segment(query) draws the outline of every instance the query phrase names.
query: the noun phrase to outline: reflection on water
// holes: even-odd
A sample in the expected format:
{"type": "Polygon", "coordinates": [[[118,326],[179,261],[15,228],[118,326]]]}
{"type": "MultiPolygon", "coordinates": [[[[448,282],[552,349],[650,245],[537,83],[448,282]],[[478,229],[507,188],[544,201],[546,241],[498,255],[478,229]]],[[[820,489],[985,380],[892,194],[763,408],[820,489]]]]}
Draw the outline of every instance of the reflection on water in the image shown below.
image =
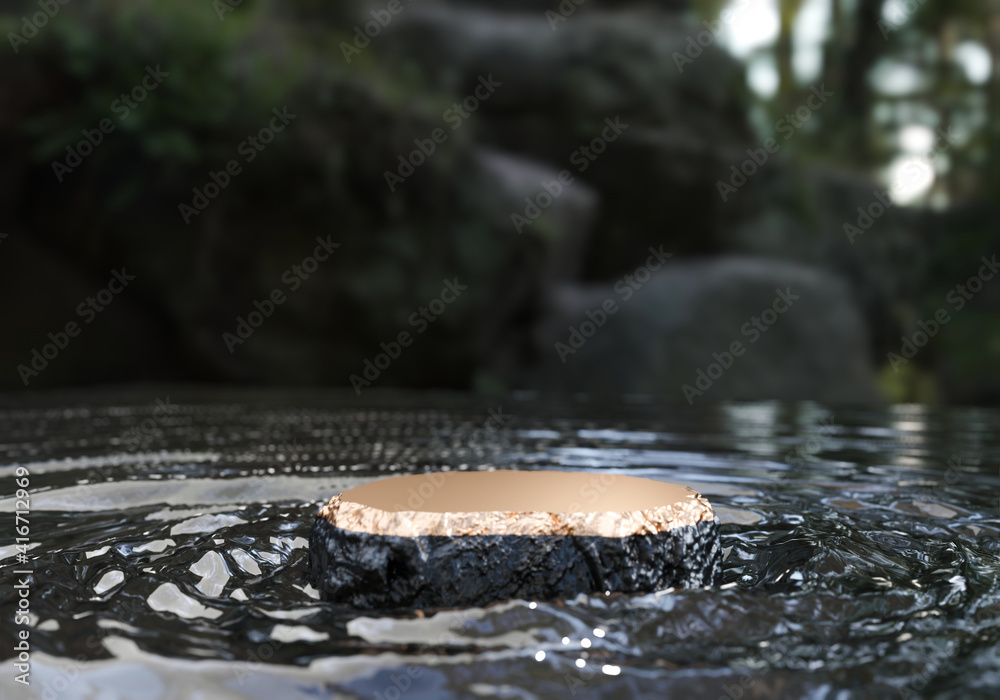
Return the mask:
{"type": "Polygon", "coordinates": [[[16,556],[10,539],[0,544],[0,684],[6,697],[110,698],[225,697],[284,698],[621,697],[846,697],[841,691],[870,696],[988,697],[1000,682],[1000,413],[980,409],[936,410],[914,407],[831,410],[817,405],[743,404],[681,412],[642,403],[547,405],[527,397],[491,402],[456,397],[375,394],[362,405],[340,394],[52,394],[0,405],[0,517],[14,524],[15,468],[25,465],[31,474],[31,688],[14,683],[16,556]],[[383,475],[432,469],[478,469],[493,465],[504,468],[610,470],[692,485],[712,501],[723,521],[724,583],[717,589],[583,596],[558,602],[512,600],[478,608],[381,615],[322,602],[304,579],[308,534],[318,507],[335,492],[383,475]],[[490,410],[500,405],[511,417],[499,431],[482,430],[490,410]]]}

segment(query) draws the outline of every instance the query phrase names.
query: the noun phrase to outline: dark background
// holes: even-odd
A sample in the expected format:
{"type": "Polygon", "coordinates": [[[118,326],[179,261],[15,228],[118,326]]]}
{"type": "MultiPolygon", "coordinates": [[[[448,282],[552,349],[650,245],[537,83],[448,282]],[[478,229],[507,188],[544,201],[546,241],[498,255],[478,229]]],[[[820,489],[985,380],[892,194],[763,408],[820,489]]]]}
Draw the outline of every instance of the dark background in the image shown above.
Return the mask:
{"type": "Polygon", "coordinates": [[[1000,252],[1000,75],[1000,4],[986,0],[943,2],[835,0],[634,3],[605,0],[429,1],[351,2],[46,0],[0,3],[4,45],[0,51],[0,292],[2,299],[0,389],[17,390],[103,383],[169,381],[352,387],[399,387],[659,395],[681,402],[742,398],[993,403],[1000,399],[1000,280],[982,263],[1000,252]],[[753,322],[779,299],[778,289],[798,298],[755,332],[753,322]],[[327,259],[312,261],[318,238],[338,245],[327,259]]]}

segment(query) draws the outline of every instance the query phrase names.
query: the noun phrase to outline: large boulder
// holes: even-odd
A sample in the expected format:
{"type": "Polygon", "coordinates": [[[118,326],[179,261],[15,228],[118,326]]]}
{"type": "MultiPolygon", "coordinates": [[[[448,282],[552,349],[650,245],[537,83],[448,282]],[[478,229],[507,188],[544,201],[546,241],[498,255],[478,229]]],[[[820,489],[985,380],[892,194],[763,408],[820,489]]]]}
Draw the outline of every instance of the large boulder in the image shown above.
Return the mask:
{"type": "Polygon", "coordinates": [[[475,381],[478,389],[504,388],[507,384],[497,380],[517,376],[535,360],[532,342],[532,330],[541,312],[541,300],[549,297],[558,287],[578,280],[591,239],[590,235],[599,205],[597,194],[589,187],[578,180],[561,187],[556,196],[549,196],[549,204],[531,219],[524,216],[526,203],[548,193],[542,183],[558,182],[559,172],[550,166],[520,157],[480,148],[475,151],[475,164],[481,171],[485,190],[493,194],[487,209],[509,237],[521,239],[530,248],[503,270],[504,289],[493,296],[484,311],[476,348],[478,370],[475,381]]]}
{"type": "Polygon", "coordinates": [[[688,62],[689,40],[704,29],[674,14],[651,11],[573,13],[565,22],[552,23],[543,13],[502,13],[437,6],[409,7],[387,26],[378,46],[389,60],[412,68],[430,82],[461,95],[473,95],[478,81],[486,75],[501,85],[479,104],[467,121],[479,140],[503,151],[524,154],[570,172],[597,190],[603,203],[585,273],[592,280],[624,274],[637,254],[667,237],[673,251],[706,254],[721,249],[724,222],[714,184],[730,153],[746,146],[752,136],[745,114],[745,87],[740,66],[722,50],[710,45],[688,62]]]}
{"type": "Polygon", "coordinates": [[[668,264],[648,277],[641,269],[622,282],[612,286],[568,287],[552,299],[551,311],[538,336],[538,349],[545,361],[542,372],[552,388],[567,392],[652,394],[689,403],[727,399],[767,398],[859,402],[879,399],[865,325],[845,283],[822,271],[794,264],[760,259],[728,257],[722,259],[668,264]]]}
{"type": "MultiPolygon", "coordinates": [[[[913,213],[892,203],[886,188],[863,176],[829,167],[793,165],[777,157],[767,163],[736,192],[727,194],[727,205],[733,208],[732,225],[726,228],[727,248],[735,253],[791,261],[823,269],[845,280],[872,333],[872,356],[884,358],[886,349],[898,340],[901,322],[900,309],[915,303],[926,276],[927,256],[913,213]]],[[[720,172],[720,179],[727,180],[729,174],[720,172]]]]}
{"type": "Polygon", "coordinates": [[[0,389],[34,389],[87,383],[131,381],[162,381],[205,378],[197,366],[178,359],[180,349],[168,319],[161,314],[151,313],[147,303],[150,292],[149,281],[138,274],[138,268],[129,264],[86,269],[66,259],[64,255],[22,231],[0,234],[0,297],[8,301],[4,311],[4,324],[18,332],[7,333],[0,347],[0,389]]]}
{"type": "MultiPolygon", "coordinates": [[[[13,209],[13,231],[35,231],[42,246],[60,250],[67,265],[86,274],[125,264],[142,282],[141,302],[148,316],[172,332],[177,366],[198,366],[205,376],[245,382],[345,385],[354,374],[379,385],[468,387],[476,374],[484,345],[510,318],[519,318],[554,269],[551,260],[580,245],[573,242],[585,230],[595,202],[581,184],[519,236],[510,222],[512,208],[552,172],[496,153],[477,153],[471,130],[452,130],[443,116],[453,96],[409,83],[406,78],[372,64],[345,65],[335,47],[317,48],[262,16],[245,15],[219,35],[215,20],[182,7],[159,4],[124,16],[107,0],[85,8],[65,7],[75,24],[58,23],[23,49],[19,60],[38,83],[18,106],[18,169],[0,168],[0,177],[15,188],[29,181],[13,209]],[[109,109],[123,89],[142,79],[144,66],[160,66],[168,75],[125,120],[109,109]],[[106,118],[116,127],[72,172],[54,176],[52,162],[67,159],[66,148],[106,118]],[[415,316],[445,293],[448,284],[467,287],[443,312],[415,316]],[[248,145],[247,138],[274,123],[283,126],[262,150],[248,145]],[[116,53],[95,49],[104,35],[119,37],[116,53]],[[388,368],[364,369],[384,352],[395,354],[388,368]],[[414,341],[401,353],[392,344],[406,331],[414,341]],[[511,294],[510,271],[519,271],[523,292],[511,294]],[[312,258],[323,240],[336,249],[312,258]],[[38,136],[53,132],[66,134],[65,141],[38,136]],[[163,30],[146,36],[151,22],[163,30]]],[[[114,367],[116,345],[103,354],[114,367]]],[[[40,302],[26,299],[26,315],[40,302]]]]}

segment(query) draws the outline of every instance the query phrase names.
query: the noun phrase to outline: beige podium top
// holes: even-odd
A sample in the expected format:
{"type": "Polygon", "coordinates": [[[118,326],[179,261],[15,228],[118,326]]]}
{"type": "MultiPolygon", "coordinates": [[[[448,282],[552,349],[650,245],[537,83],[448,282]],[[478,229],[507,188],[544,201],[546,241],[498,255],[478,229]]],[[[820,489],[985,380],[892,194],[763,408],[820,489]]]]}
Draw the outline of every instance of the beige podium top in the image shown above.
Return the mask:
{"type": "Polygon", "coordinates": [[[523,535],[564,535],[617,537],[657,533],[715,518],[710,503],[691,488],[650,479],[607,473],[550,471],[499,470],[491,471],[441,472],[393,477],[354,487],[331,499],[319,512],[331,524],[342,529],[373,534],[402,536],[523,535]]]}

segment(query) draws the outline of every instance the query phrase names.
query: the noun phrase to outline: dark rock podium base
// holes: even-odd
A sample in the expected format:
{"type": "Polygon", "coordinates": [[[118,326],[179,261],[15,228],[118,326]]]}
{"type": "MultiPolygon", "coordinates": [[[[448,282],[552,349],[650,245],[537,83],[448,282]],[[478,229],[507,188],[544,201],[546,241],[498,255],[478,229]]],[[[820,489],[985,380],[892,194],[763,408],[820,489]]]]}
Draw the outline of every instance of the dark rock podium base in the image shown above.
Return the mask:
{"type": "Polygon", "coordinates": [[[721,555],[718,520],[708,520],[658,533],[620,537],[537,535],[387,536],[341,529],[318,516],[310,535],[309,579],[325,599],[364,609],[418,608],[484,605],[495,601],[514,598],[541,600],[573,596],[579,593],[624,592],[648,592],[671,587],[699,587],[717,583],[721,555]]]}

